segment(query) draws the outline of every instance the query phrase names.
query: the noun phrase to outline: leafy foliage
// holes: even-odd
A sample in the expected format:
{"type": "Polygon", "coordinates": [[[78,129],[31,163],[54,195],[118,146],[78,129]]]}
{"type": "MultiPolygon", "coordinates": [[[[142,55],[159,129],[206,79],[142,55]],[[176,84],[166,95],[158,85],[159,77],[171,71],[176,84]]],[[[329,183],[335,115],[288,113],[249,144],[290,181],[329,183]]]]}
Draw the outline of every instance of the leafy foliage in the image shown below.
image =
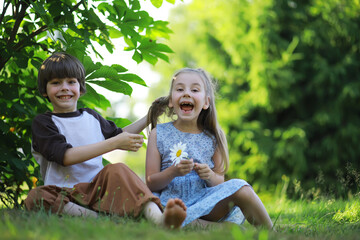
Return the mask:
{"type": "MultiPolygon", "coordinates": [[[[94,85],[122,94],[131,95],[132,89],[129,82],[146,86],[145,81],[138,76],[129,72],[125,67],[117,64],[106,66],[98,62],[94,62],[88,55],[92,52],[102,59],[95,44],[105,47],[112,54],[115,47],[111,39],[122,38],[127,46],[124,50],[133,52],[133,60],[139,63],[144,60],[154,64],[160,59],[168,61],[167,54],[173,51],[164,44],[156,42],[161,38],[168,38],[171,31],[165,21],[156,21],[146,12],[141,9],[140,0],[87,1],[65,0],[60,1],[4,0],[0,15],[0,110],[0,200],[4,205],[17,207],[21,206],[21,196],[25,193],[24,189],[33,187],[33,180],[39,179],[41,185],[39,168],[31,154],[31,121],[35,115],[51,109],[51,105],[37,92],[37,70],[45,59],[54,51],[65,51],[77,57],[86,67],[87,94],[80,98],[79,106],[95,108],[99,111],[106,110],[111,103],[94,89],[94,85]]],[[[152,1],[157,7],[161,6],[162,1],[152,1]]],[[[117,124],[125,123],[121,119],[117,119],[117,124]]]]}
{"type": "Polygon", "coordinates": [[[289,195],[300,197],[294,187],[298,185],[310,193],[316,188],[321,190],[323,194],[333,194],[346,197],[349,191],[358,192],[360,188],[359,176],[360,142],[359,128],[360,118],[360,67],[360,38],[358,32],[360,21],[360,6],[357,1],[341,1],[337,0],[323,1],[277,1],[273,0],[259,1],[238,0],[234,1],[206,1],[194,0],[190,5],[181,7],[171,15],[174,19],[185,19],[171,26],[176,33],[169,46],[177,53],[163,72],[169,78],[174,71],[185,66],[196,67],[205,67],[219,82],[219,97],[217,104],[220,122],[227,134],[230,150],[230,166],[229,177],[238,177],[246,179],[256,188],[273,189],[283,176],[290,177],[289,195]]]}

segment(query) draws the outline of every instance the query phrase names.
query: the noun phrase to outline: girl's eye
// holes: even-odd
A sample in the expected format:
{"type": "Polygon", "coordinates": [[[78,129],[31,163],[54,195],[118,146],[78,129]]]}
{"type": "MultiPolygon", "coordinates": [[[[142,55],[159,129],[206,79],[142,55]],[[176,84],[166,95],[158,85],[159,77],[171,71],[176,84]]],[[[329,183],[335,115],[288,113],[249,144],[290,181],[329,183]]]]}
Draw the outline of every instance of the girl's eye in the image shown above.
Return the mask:
{"type": "Polygon", "coordinates": [[[191,91],[195,92],[199,92],[199,90],[198,89],[194,89],[191,91]]]}
{"type": "Polygon", "coordinates": [[[181,88],[179,88],[175,90],[182,92],[180,91],[183,91],[183,89],[181,88]]]}

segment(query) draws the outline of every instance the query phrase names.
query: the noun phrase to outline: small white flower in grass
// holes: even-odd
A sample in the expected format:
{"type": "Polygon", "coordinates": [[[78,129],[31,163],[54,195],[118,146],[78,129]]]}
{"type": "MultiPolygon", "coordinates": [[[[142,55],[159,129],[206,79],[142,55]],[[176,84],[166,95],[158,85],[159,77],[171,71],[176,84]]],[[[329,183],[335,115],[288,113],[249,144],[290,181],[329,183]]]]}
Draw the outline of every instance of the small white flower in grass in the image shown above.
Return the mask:
{"type": "Polygon", "coordinates": [[[175,165],[175,166],[183,159],[188,157],[188,153],[185,152],[186,146],[186,144],[182,144],[182,142],[177,143],[179,144],[174,144],[174,146],[169,150],[171,150],[170,157],[175,165]]]}

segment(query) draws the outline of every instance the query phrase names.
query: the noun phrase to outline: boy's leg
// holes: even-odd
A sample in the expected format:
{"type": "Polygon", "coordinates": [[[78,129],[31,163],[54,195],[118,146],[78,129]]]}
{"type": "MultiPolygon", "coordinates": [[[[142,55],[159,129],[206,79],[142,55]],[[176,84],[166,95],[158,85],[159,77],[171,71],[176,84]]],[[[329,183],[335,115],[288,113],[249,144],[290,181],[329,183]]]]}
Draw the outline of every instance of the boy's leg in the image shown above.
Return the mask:
{"type": "Polygon", "coordinates": [[[93,217],[96,218],[98,215],[98,213],[94,211],[83,207],[77,204],[70,202],[68,202],[63,208],[62,213],[73,216],[93,217]]]}
{"type": "Polygon", "coordinates": [[[42,210],[49,211],[54,214],[59,214],[62,212],[64,205],[68,203],[70,199],[66,195],[65,191],[61,188],[54,185],[49,185],[45,186],[40,186],[30,190],[26,199],[25,200],[25,206],[27,210],[35,211],[42,210]]]}
{"type": "Polygon", "coordinates": [[[70,201],[83,206],[89,206],[89,208],[98,212],[102,212],[110,214],[115,214],[121,216],[132,216],[137,217],[143,211],[145,204],[151,201],[157,205],[159,209],[162,209],[160,199],[152,194],[152,193],[143,181],[130,169],[124,163],[118,163],[116,164],[109,164],[105,166],[93,180],[91,183],[80,183],[75,185],[73,189],[69,189],[69,197],[70,201]]]}

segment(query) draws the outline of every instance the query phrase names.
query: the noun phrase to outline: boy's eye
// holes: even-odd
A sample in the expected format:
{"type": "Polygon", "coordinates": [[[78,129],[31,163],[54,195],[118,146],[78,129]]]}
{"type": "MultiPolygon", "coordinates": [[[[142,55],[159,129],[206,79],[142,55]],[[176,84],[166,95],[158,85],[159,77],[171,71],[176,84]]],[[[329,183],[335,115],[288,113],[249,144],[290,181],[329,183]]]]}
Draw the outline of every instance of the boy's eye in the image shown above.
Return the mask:
{"type": "Polygon", "coordinates": [[[179,91],[183,91],[183,89],[181,88],[179,88],[175,90],[179,91]]]}
{"type": "Polygon", "coordinates": [[[191,90],[194,92],[198,92],[200,90],[196,89],[191,90]]]}

